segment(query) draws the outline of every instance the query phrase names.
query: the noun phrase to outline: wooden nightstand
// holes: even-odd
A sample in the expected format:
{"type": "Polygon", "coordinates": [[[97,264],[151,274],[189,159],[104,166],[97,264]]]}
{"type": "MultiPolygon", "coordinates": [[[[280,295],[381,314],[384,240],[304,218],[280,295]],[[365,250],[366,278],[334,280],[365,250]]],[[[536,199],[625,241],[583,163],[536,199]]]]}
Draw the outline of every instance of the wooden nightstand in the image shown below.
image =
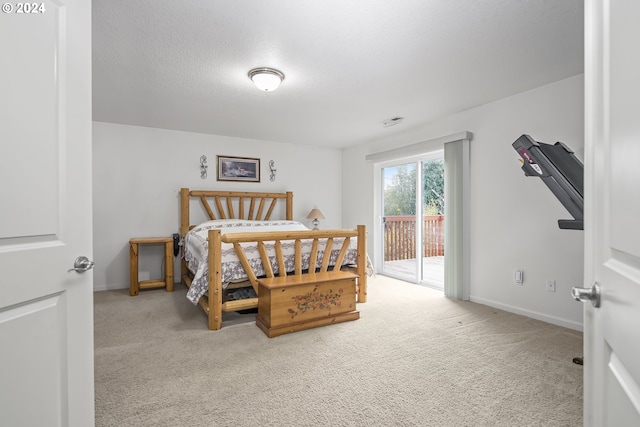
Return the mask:
{"type": "Polygon", "coordinates": [[[171,292],[174,290],[173,265],[173,239],[170,237],[150,237],[148,238],[133,238],[129,240],[130,248],[130,296],[137,296],[140,289],[148,289],[165,287],[167,292],[171,292]],[[140,245],[151,245],[154,244],[164,244],[165,250],[165,275],[164,279],[149,280],[143,281],[138,281],[138,253],[140,245]]]}

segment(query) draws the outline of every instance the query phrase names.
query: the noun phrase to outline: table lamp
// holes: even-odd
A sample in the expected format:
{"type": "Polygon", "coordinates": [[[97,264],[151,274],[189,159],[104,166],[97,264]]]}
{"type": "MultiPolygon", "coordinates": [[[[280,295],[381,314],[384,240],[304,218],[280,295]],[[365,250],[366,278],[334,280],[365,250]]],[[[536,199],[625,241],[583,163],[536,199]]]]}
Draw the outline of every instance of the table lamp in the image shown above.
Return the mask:
{"type": "Polygon", "coordinates": [[[325,219],[325,218],[321,211],[315,207],[314,207],[307,216],[307,219],[312,219],[312,223],[314,226],[313,230],[318,230],[319,220],[321,219],[325,219]]]}

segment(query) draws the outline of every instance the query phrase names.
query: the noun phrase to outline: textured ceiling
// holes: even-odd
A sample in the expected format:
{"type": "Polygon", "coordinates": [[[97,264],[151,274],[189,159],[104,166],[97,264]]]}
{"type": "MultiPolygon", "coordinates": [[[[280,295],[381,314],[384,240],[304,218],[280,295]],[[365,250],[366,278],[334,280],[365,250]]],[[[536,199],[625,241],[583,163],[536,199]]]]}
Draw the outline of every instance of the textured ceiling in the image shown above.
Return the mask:
{"type": "Polygon", "coordinates": [[[575,75],[583,72],[583,0],[401,0],[93,0],[93,120],[290,143],[345,147],[397,133],[444,116],[575,75]],[[277,92],[259,92],[246,75],[250,69],[263,66],[277,68],[287,76],[277,92]],[[406,118],[401,124],[385,128],[382,121],[398,116],[406,118]]]}

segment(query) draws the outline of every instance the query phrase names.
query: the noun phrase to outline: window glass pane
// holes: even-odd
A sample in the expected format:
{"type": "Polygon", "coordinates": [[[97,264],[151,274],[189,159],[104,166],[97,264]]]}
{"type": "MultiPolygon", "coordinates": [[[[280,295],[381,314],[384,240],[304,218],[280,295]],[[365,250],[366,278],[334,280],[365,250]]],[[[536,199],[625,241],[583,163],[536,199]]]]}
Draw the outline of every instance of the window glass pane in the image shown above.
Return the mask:
{"type": "Polygon", "coordinates": [[[411,280],[415,280],[416,276],[416,203],[416,187],[417,163],[413,162],[385,168],[382,169],[382,174],[384,241],[384,272],[401,277],[406,276],[411,280]]]}

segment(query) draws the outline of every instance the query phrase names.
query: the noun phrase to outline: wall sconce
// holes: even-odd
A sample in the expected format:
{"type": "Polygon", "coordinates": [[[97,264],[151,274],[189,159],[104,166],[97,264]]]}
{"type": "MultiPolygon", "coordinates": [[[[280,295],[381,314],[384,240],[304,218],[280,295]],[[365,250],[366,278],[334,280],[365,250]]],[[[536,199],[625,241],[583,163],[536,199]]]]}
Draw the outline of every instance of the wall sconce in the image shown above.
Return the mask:
{"type": "Polygon", "coordinates": [[[312,219],[312,223],[314,226],[313,230],[318,230],[319,220],[321,219],[325,219],[325,218],[321,211],[315,207],[314,207],[307,216],[307,219],[312,219]]]}
{"type": "Polygon", "coordinates": [[[200,165],[201,179],[206,179],[207,177],[207,170],[208,166],[206,165],[207,161],[207,157],[204,155],[203,154],[200,158],[200,165]]]}
{"type": "Polygon", "coordinates": [[[270,181],[275,181],[276,174],[277,170],[275,167],[275,163],[274,160],[270,160],[269,164],[270,172],[270,181]]]}

